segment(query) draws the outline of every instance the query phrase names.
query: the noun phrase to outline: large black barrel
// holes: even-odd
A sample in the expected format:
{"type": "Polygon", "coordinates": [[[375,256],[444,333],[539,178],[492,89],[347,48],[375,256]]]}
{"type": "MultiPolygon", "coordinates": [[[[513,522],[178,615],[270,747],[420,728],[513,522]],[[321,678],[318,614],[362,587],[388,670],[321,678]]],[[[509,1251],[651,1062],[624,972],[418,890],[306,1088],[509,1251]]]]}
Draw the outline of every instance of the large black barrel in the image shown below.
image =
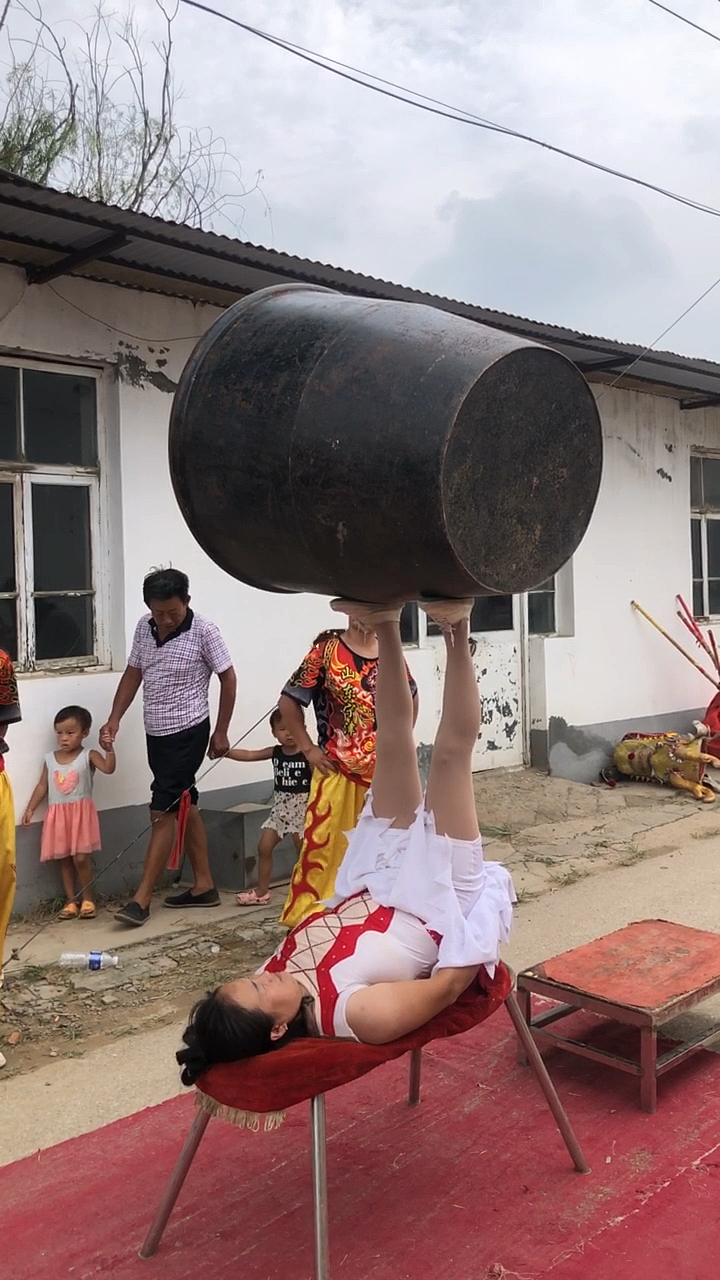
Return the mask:
{"type": "Polygon", "coordinates": [[[599,487],[602,453],[599,417],[591,391],[575,365],[555,351],[428,306],[349,297],[320,287],[282,284],[256,293],[228,309],[199,342],[181,377],[170,420],[170,466],[177,500],[193,535],[213,560],[237,579],[268,590],[313,592],[379,600],[521,592],[548,578],[573,554],[587,527],[599,487]]]}

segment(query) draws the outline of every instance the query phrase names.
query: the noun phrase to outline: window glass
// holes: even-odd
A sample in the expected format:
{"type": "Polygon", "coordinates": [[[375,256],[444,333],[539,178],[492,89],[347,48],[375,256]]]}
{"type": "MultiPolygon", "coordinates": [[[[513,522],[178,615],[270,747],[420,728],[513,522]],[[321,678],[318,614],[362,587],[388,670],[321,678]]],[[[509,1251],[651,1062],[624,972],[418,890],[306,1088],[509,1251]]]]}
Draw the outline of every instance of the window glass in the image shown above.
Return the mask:
{"type": "Polygon", "coordinates": [[[93,604],[91,595],[81,596],[54,596],[35,599],[36,655],[38,661],[86,656],[92,655],[94,647],[93,638],[93,604]]]}
{"type": "Polygon", "coordinates": [[[13,661],[17,660],[18,647],[17,640],[16,603],[15,599],[0,598],[0,647],[8,653],[13,661]]]}
{"type": "Polygon", "coordinates": [[[19,456],[18,408],[19,396],[19,374],[17,369],[0,365],[0,459],[6,461],[17,461],[19,456]]]}
{"type": "Polygon", "coordinates": [[[708,591],[709,615],[715,615],[720,614],[720,579],[710,579],[708,582],[708,591]]]}
{"type": "Polygon", "coordinates": [[[545,635],[554,633],[556,629],[555,618],[555,602],[554,591],[534,591],[528,594],[528,625],[529,633],[533,635],[545,635]]]}
{"type": "Polygon", "coordinates": [[[35,573],[34,592],[51,592],[90,589],[92,585],[90,539],[89,489],[85,486],[32,484],[33,541],[35,573]]]}
{"type": "Polygon", "coordinates": [[[697,456],[690,457],[691,507],[695,510],[701,509],[703,505],[702,490],[702,460],[697,456]]]}
{"type": "Polygon", "coordinates": [[[3,482],[0,486],[0,593],[15,592],[16,587],[13,505],[13,485],[3,482]]]}
{"type": "MultiPolygon", "coordinates": [[[[477,596],[471,616],[470,623],[471,632],[481,632],[513,629],[513,595],[477,596]]],[[[427,630],[428,635],[437,635],[441,633],[439,627],[428,619],[427,630]]]]}
{"type": "Polygon", "coordinates": [[[702,458],[703,489],[703,505],[706,510],[720,510],[720,458],[702,458]]]}
{"type": "Polygon", "coordinates": [[[20,670],[33,670],[39,662],[77,660],[73,665],[85,665],[98,659],[94,564],[99,488],[98,465],[96,379],[86,371],[67,367],[65,372],[49,372],[36,365],[19,367],[0,364],[0,647],[10,653],[20,670]],[[30,546],[32,554],[16,560],[16,547],[30,546]]]}
{"type": "Polygon", "coordinates": [[[97,462],[96,417],[96,388],[94,378],[23,369],[23,393],[25,456],[30,462],[85,466],[94,466],[97,462]]]}
{"type": "Polygon", "coordinates": [[[555,601],[555,578],[551,577],[532,589],[528,594],[528,624],[529,634],[540,635],[554,634],[556,630],[555,601]]]}
{"type": "Polygon", "coordinates": [[[409,602],[403,608],[400,620],[400,630],[402,643],[408,645],[418,645],[418,612],[417,605],[413,602],[409,602]]]}
{"type": "Polygon", "coordinates": [[[704,616],[705,608],[703,594],[702,538],[702,522],[700,518],[691,519],[691,542],[693,589],[693,614],[697,617],[704,616]]]}
{"type": "Polygon", "coordinates": [[[702,561],[701,538],[701,521],[698,519],[692,519],[691,525],[692,574],[694,579],[702,579],[702,561]]]}
{"type": "Polygon", "coordinates": [[[707,519],[706,523],[707,543],[707,552],[708,606],[710,615],[720,614],[720,520],[714,519],[707,519]]]}
{"type": "Polygon", "coordinates": [[[707,552],[708,558],[707,573],[709,579],[720,578],[720,520],[710,519],[707,522],[707,552]]]}
{"type": "Polygon", "coordinates": [[[495,596],[482,596],[477,598],[471,616],[470,624],[472,632],[477,632],[513,629],[513,595],[497,595],[495,596]]]}

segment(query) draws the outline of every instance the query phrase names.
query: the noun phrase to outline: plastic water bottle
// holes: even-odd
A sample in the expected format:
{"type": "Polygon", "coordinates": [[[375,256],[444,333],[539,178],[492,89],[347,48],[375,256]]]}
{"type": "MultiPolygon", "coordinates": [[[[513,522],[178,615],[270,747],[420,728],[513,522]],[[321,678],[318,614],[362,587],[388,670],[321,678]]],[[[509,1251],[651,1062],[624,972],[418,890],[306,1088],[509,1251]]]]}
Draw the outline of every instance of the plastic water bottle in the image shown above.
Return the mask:
{"type": "Polygon", "coordinates": [[[80,953],[68,952],[61,954],[59,962],[61,967],[94,971],[119,966],[119,957],[104,952],[92,951],[88,953],[80,953]]]}

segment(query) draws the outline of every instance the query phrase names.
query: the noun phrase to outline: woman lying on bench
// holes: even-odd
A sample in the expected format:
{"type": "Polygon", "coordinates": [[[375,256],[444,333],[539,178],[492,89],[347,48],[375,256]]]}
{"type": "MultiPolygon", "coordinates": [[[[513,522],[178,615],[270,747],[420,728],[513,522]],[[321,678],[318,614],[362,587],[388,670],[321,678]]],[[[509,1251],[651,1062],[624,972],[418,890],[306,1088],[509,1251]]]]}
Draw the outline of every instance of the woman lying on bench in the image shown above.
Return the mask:
{"type": "Polygon", "coordinates": [[[420,604],[444,632],[447,653],[442,715],[434,746],[424,802],[413,735],[413,710],[400,636],[400,608],[336,601],[332,605],[377,633],[379,649],[376,696],[377,750],[373,785],[338,874],[334,902],[296,926],[273,955],[254,976],[225,983],[196,1004],[183,1037],[186,1047],[177,1053],[184,1084],[191,1085],[214,1064],[253,1056],[281,1046],[296,1035],[348,1037],[369,1044],[384,1044],[416,1029],[457,1000],[483,964],[492,970],[510,927],[514,894],[509,874],[499,863],[484,863],[475,805],[471,766],[480,726],[480,700],[469,645],[469,619],[473,600],[420,604]]]}

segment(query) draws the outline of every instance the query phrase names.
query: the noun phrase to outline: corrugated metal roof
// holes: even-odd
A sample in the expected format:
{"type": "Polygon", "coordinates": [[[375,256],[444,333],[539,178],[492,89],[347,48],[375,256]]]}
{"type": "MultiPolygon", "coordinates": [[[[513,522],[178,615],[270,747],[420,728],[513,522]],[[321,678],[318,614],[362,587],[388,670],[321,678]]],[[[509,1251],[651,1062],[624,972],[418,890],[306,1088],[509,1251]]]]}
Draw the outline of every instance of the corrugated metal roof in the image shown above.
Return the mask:
{"type": "Polygon", "coordinates": [[[636,360],[624,386],[651,384],[679,397],[692,392],[687,405],[720,399],[720,364],[663,351],[644,352],[644,348],[433,295],[389,282],[144,214],[132,212],[41,186],[0,169],[0,260],[34,271],[60,266],[69,255],[85,255],[80,265],[69,264],[69,272],[86,278],[224,305],[267,285],[291,281],[316,283],[357,295],[423,303],[553,346],[578,364],[589,376],[610,381],[636,360]],[[116,247],[102,248],[114,235],[116,247]],[[96,242],[99,254],[91,255],[96,242]]]}

